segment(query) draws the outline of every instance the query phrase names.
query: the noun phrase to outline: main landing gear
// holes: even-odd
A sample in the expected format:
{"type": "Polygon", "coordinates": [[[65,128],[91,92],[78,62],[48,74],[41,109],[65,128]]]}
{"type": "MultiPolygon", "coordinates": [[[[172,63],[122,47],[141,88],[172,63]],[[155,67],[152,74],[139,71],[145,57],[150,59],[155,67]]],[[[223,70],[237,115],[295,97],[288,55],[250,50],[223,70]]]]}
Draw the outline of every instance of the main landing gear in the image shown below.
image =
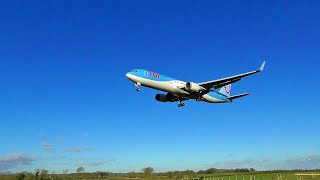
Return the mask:
{"type": "Polygon", "coordinates": [[[178,107],[186,106],[185,105],[185,104],[181,99],[180,102],[178,105],[178,107]]]}
{"type": "Polygon", "coordinates": [[[142,85],[139,83],[135,83],[137,93],[138,92],[140,91],[140,87],[142,85]]]}
{"type": "Polygon", "coordinates": [[[202,99],[204,98],[200,97],[196,99],[197,102],[202,101],[204,100],[202,99]]]}

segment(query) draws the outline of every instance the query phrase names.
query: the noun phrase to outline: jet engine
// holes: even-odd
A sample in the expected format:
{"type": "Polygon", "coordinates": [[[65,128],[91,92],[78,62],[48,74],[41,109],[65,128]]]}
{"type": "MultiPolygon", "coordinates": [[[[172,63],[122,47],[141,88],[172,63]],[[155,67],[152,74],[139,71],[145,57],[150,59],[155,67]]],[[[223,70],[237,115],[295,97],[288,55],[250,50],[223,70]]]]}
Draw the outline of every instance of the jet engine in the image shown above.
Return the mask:
{"type": "Polygon", "coordinates": [[[202,87],[195,83],[191,82],[187,82],[186,85],[186,89],[191,92],[198,92],[206,89],[202,87]]]}
{"type": "Polygon", "coordinates": [[[167,96],[169,95],[161,94],[156,94],[155,98],[157,101],[164,102],[172,102],[172,97],[167,96]]]}

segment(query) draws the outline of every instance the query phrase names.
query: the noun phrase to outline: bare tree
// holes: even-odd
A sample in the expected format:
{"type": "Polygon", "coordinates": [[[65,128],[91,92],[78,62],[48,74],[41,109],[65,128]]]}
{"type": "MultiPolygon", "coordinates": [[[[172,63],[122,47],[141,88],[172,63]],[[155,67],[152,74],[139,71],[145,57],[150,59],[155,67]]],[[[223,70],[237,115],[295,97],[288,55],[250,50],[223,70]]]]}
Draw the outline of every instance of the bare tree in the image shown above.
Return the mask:
{"type": "Polygon", "coordinates": [[[80,173],[84,172],[85,168],[81,166],[78,168],[77,168],[76,172],[79,173],[80,173]]]}
{"type": "Polygon", "coordinates": [[[36,169],[35,172],[35,179],[37,180],[41,171],[40,169],[36,169]]]}
{"type": "Polygon", "coordinates": [[[40,180],[44,179],[44,177],[47,173],[48,174],[49,171],[45,169],[39,170],[41,169],[36,169],[35,172],[35,179],[38,180],[40,177],[40,180]]]}
{"type": "Polygon", "coordinates": [[[45,175],[49,173],[49,171],[45,169],[42,169],[40,173],[40,178],[41,180],[44,179],[45,175]]]}
{"type": "Polygon", "coordinates": [[[67,169],[63,169],[63,174],[68,174],[69,172],[69,170],[67,169]]]}
{"type": "Polygon", "coordinates": [[[49,173],[49,171],[45,169],[42,169],[40,174],[43,175],[45,175],[49,173]]]}

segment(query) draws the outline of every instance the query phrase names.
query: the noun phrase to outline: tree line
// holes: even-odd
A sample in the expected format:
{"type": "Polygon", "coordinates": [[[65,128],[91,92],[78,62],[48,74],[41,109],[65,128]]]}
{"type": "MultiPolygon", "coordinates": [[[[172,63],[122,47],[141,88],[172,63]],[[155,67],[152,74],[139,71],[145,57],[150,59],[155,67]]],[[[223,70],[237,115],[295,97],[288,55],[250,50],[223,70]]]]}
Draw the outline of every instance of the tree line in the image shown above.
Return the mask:
{"type": "Polygon", "coordinates": [[[116,177],[114,176],[122,177],[124,176],[130,178],[139,178],[143,177],[148,178],[159,177],[167,177],[171,179],[180,179],[183,177],[187,177],[192,178],[196,177],[201,174],[209,174],[232,173],[244,173],[248,172],[253,173],[273,173],[296,172],[302,172],[300,171],[309,172],[320,171],[320,169],[308,170],[304,169],[284,170],[278,169],[280,170],[257,171],[253,168],[244,168],[228,169],[208,168],[210,169],[196,171],[192,170],[174,171],[160,172],[156,172],[152,167],[148,167],[144,168],[139,172],[134,172],[134,171],[126,173],[115,173],[102,171],[90,172],[85,172],[85,167],[81,166],[76,169],[75,173],[70,173],[68,169],[63,169],[63,174],[56,174],[53,170],[50,174],[49,171],[45,169],[36,169],[34,173],[28,172],[12,173],[8,172],[4,173],[0,173],[0,174],[8,176],[13,175],[17,177],[16,179],[33,179],[38,180],[55,179],[59,179],[63,176],[68,177],[73,179],[76,178],[85,177],[90,179],[99,178],[116,177]]]}

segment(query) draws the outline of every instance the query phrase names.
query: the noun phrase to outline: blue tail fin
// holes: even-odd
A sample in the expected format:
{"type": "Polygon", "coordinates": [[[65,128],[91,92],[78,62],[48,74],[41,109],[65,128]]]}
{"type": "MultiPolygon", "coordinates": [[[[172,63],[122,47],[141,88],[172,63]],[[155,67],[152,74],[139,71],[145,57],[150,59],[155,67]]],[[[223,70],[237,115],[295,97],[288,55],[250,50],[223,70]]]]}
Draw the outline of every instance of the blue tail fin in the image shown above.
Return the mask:
{"type": "Polygon", "coordinates": [[[229,97],[231,93],[231,84],[224,86],[221,88],[220,88],[218,92],[225,95],[229,97]]]}

